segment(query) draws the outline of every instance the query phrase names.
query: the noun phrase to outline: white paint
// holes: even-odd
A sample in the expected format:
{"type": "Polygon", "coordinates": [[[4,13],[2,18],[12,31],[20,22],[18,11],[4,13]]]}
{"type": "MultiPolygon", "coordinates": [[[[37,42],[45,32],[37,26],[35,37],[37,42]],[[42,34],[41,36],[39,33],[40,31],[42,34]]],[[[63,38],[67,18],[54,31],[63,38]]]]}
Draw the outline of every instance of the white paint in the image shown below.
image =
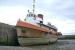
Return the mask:
{"type": "Polygon", "coordinates": [[[26,22],[33,24],[37,25],[36,24],[36,23],[34,19],[34,17],[28,17],[28,16],[24,19],[26,19],[26,22]]]}
{"type": "Polygon", "coordinates": [[[44,21],[39,17],[36,17],[36,23],[40,23],[40,21],[44,21]]]}

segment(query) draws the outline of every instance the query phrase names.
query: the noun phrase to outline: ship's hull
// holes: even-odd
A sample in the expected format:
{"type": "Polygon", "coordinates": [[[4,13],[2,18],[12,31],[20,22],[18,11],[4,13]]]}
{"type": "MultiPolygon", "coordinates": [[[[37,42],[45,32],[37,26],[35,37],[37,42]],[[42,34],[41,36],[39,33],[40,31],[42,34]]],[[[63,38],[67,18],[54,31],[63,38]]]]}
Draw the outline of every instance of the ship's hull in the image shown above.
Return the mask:
{"type": "Polygon", "coordinates": [[[47,44],[56,42],[58,38],[56,37],[44,38],[30,38],[18,37],[18,41],[21,46],[30,45],[34,45],[43,44],[47,44]]]}
{"type": "Polygon", "coordinates": [[[21,46],[29,45],[40,44],[47,44],[51,43],[56,42],[58,38],[57,31],[54,31],[54,30],[50,28],[50,29],[47,27],[42,26],[44,27],[40,26],[39,26],[25,22],[21,21],[18,21],[16,25],[17,34],[18,38],[18,41],[21,46]]]}

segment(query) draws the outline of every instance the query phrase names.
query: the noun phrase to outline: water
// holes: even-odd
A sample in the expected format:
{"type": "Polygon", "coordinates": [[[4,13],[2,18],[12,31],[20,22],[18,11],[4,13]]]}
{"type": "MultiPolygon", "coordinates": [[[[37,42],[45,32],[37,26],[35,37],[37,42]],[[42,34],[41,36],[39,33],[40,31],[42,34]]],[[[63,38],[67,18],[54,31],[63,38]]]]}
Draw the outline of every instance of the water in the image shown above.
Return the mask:
{"type": "Polygon", "coordinates": [[[59,40],[54,44],[47,45],[43,45],[31,46],[24,47],[16,46],[18,47],[14,46],[0,46],[0,50],[75,50],[75,40],[59,40]]]}

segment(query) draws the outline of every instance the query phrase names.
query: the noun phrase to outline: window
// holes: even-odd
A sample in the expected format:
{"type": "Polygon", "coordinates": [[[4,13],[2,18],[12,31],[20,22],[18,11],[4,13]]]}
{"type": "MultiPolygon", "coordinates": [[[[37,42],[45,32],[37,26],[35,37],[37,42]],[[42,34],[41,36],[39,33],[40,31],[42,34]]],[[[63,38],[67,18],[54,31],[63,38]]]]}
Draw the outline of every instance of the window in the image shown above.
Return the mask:
{"type": "Polygon", "coordinates": [[[43,21],[40,21],[41,24],[43,24],[43,21]]]}

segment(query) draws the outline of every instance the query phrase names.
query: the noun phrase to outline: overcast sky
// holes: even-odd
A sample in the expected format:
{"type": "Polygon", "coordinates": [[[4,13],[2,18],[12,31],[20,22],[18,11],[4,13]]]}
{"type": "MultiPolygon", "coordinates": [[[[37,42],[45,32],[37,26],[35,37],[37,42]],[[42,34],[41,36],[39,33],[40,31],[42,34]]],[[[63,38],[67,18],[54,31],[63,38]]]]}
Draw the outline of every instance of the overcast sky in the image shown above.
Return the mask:
{"type": "MultiPolygon", "coordinates": [[[[36,11],[35,11],[37,15],[39,13],[44,14],[44,23],[50,22],[51,23],[57,27],[59,31],[60,31],[64,34],[75,34],[75,0],[36,0],[36,9],[35,7],[36,11]]],[[[0,22],[7,23],[13,25],[15,25],[18,19],[20,18],[22,21],[24,19],[26,14],[27,14],[27,13],[28,8],[31,12],[32,10],[32,0],[0,0],[0,22]]]]}

